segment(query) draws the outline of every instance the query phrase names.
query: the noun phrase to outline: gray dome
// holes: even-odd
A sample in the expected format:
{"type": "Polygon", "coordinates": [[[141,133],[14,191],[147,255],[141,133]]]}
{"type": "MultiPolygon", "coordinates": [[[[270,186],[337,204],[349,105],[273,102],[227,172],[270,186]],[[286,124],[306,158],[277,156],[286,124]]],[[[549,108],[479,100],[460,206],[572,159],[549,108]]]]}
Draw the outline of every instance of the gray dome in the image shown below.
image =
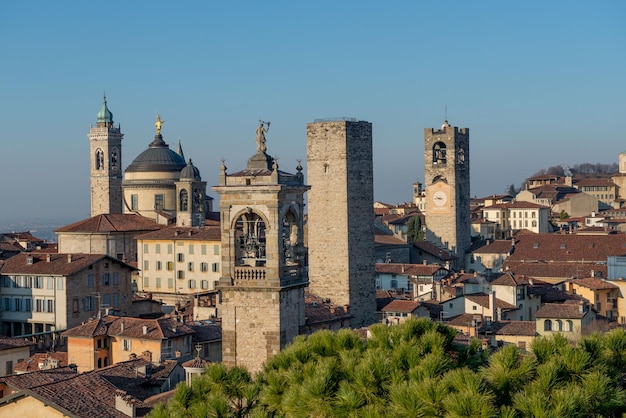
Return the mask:
{"type": "Polygon", "coordinates": [[[148,149],[139,154],[126,170],[126,172],[180,172],[186,165],[184,159],[178,154],[170,149],[168,145],[163,140],[161,134],[157,134],[153,142],[150,144],[148,149]]]}
{"type": "Polygon", "coordinates": [[[201,178],[200,174],[199,169],[192,164],[192,160],[190,159],[188,164],[182,170],[180,175],[180,179],[193,179],[200,180],[201,178]]]}

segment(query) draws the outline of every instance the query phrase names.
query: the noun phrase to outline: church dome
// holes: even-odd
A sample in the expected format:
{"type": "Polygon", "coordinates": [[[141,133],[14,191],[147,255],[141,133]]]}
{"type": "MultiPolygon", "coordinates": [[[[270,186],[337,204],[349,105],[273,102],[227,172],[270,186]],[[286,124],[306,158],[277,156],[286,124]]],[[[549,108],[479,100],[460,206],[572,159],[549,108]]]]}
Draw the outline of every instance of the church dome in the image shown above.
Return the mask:
{"type": "Polygon", "coordinates": [[[179,172],[184,168],[186,168],[186,164],[183,158],[177,153],[171,150],[168,145],[163,140],[161,134],[157,134],[153,142],[150,144],[148,149],[139,154],[126,170],[126,172],[179,172]]]}
{"type": "Polygon", "coordinates": [[[112,124],[113,122],[113,116],[107,106],[106,96],[104,96],[103,101],[103,103],[100,111],[98,112],[97,117],[97,122],[100,123],[105,123],[112,124]]]}
{"type": "Polygon", "coordinates": [[[180,175],[180,179],[195,179],[200,180],[201,178],[200,173],[198,168],[193,165],[191,159],[190,159],[188,164],[182,170],[180,175]]]}

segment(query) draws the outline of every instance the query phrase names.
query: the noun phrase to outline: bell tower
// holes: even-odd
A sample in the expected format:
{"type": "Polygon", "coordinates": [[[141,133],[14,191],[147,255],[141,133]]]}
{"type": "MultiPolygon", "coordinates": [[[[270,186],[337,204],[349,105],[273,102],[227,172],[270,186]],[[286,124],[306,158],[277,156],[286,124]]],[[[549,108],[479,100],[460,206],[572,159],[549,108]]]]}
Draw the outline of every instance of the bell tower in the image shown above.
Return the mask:
{"type": "Polygon", "coordinates": [[[121,143],[123,136],[119,125],[114,127],[113,116],[107,106],[106,96],[104,96],[101,109],[97,115],[97,126],[91,126],[88,136],[90,143],[90,162],[91,216],[113,213],[122,213],[122,183],[123,175],[121,167],[122,155],[121,143]]]}
{"type": "Polygon", "coordinates": [[[469,129],[451,126],[446,119],[440,129],[424,128],[424,139],[426,215],[426,240],[442,248],[446,249],[457,256],[456,269],[464,269],[465,253],[471,244],[470,214],[469,129]]]}
{"type": "Polygon", "coordinates": [[[305,318],[304,289],[308,284],[305,265],[305,251],[303,237],[304,193],[310,188],[304,182],[301,165],[297,164],[297,174],[290,174],[279,170],[277,161],[265,153],[265,121],[257,131],[257,153],[249,159],[245,169],[229,175],[223,162],[218,185],[212,188],[220,195],[222,274],[218,287],[221,299],[222,335],[222,362],[228,366],[243,366],[252,371],[259,371],[264,363],[304,331],[305,318]]]}
{"type": "MultiPolygon", "coordinates": [[[[206,217],[205,199],[206,182],[202,181],[198,168],[194,166],[191,159],[190,159],[186,167],[181,171],[180,179],[176,182],[177,210],[177,226],[204,226],[206,217]]],[[[179,144],[179,150],[181,149],[179,144]]]]}

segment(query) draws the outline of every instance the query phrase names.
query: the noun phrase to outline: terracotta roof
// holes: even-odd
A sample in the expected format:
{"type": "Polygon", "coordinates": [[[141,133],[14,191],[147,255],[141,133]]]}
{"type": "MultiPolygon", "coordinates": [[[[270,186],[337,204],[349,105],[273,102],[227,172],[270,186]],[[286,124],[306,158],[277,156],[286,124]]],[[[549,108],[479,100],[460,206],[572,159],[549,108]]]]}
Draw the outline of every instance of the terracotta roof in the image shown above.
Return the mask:
{"type": "Polygon", "coordinates": [[[153,220],[136,214],[102,214],[56,229],[55,232],[66,232],[97,233],[120,232],[147,231],[156,230],[162,227],[153,220]]]}
{"type": "Polygon", "coordinates": [[[113,335],[122,337],[155,340],[162,340],[196,333],[192,328],[171,318],[146,319],[126,317],[106,316],[104,318],[91,320],[84,324],[70,329],[61,334],[66,337],[92,337],[102,335],[113,335]]]}
{"type": "Polygon", "coordinates": [[[36,237],[32,235],[30,231],[26,231],[24,232],[16,232],[0,233],[0,241],[7,240],[17,242],[43,243],[45,240],[36,237]]]}
{"type": "Polygon", "coordinates": [[[211,362],[207,360],[203,359],[198,356],[199,357],[196,357],[191,360],[182,363],[182,367],[187,368],[191,368],[202,369],[206,367],[211,364],[211,362]]]}
{"type": "Polygon", "coordinates": [[[74,274],[103,259],[108,259],[113,262],[125,265],[130,269],[134,269],[133,267],[115,258],[101,254],[60,254],[38,253],[20,253],[4,261],[2,269],[2,274],[50,275],[59,275],[66,276],[74,274]],[[32,263],[29,263],[29,259],[32,259],[32,263]],[[71,256],[71,262],[68,261],[71,256]]]}
{"type": "Polygon", "coordinates": [[[473,322],[476,318],[480,323],[482,320],[482,315],[480,314],[463,313],[463,314],[458,315],[451,317],[446,320],[446,324],[459,327],[464,327],[473,326],[473,322]]]}
{"type": "Polygon", "coordinates": [[[0,336],[0,351],[4,350],[8,350],[13,348],[26,347],[35,345],[35,343],[23,338],[10,337],[0,336]]]}
{"type": "Polygon", "coordinates": [[[74,378],[77,374],[76,370],[69,367],[60,368],[40,371],[33,373],[20,374],[12,375],[0,378],[0,382],[3,382],[17,389],[29,389],[36,386],[39,386],[62,381],[74,378]]]}
{"type": "Polygon", "coordinates": [[[392,235],[382,234],[377,232],[374,236],[374,246],[386,245],[390,245],[407,246],[408,244],[404,241],[392,235]]]}
{"type": "Polygon", "coordinates": [[[207,321],[199,321],[195,322],[189,322],[185,324],[195,331],[193,338],[193,342],[205,342],[210,341],[221,340],[222,336],[222,329],[221,324],[215,323],[207,323],[207,321]]]}
{"type": "Polygon", "coordinates": [[[336,322],[352,317],[349,313],[344,310],[344,308],[331,303],[328,299],[324,299],[313,294],[305,293],[305,316],[306,324],[311,325],[322,323],[336,322]]]}
{"type": "Polygon", "coordinates": [[[537,310],[535,314],[535,318],[545,318],[568,319],[579,319],[584,317],[587,312],[581,312],[581,302],[576,303],[547,303],[537,310]]]}
{"type": "Polygon", "coordinates": [[[474,243],[471,247],[469,251],[476,254],[491,254],[495,253],[502,254],[506,254],[513,249],[512,240],[481,240],[474,243]]]}
{"type": "Polygon", "coordinates": [[[597,278],[588,277],[590,278],[584,278],[567,281],[572,284],[588,288],[592,290],[620,289],[618,288],[620,287],[608,281],[597,278]]]}
{"type": "Polygon", "coordinates": [[[597,178],[593,179],[589,178],[590,179],[582,179],[575,181],[575,185],[579,187],[596,186],[602,186],[615,187],[616,185],[614,182],[608,179],[597,178]]]}
{"type": "Polygon", "coordinates": [[[418,308],[419,304],[418,302],[405,300],[394,300],[388,304],[384,307],[382,309],[383,312],[399,312],[412,313],[418,308]]]}
{"type": "MultiPolygon", "coordinates": [[[[146,386],[152,379],[137,373],[137,369],[149,363],[141,358],[115,364],[111,366],[73,376],[64,380],[29,388],[29,392],[46,401],[51,405],[64,409],[76,417],[99,417],[122,418],[127,416],[115,408],[116,395],[123,395],[127,400],[135,405],[137,417],[145,416],[152,408],[142,400],[152,396],[155,393],[146,386]]],[[[161,368],[173,369],[177,363],[166,362],[162,365],[153,367],[153,375],[161,368]]],[[[36,372],[21,376],[37,375],[43,372],[36,372]]]]}
{"type": "Polygon", "coordinates": [[[588,262],[599,262],[606,263],[608,257],[626,255],[626,234],[598,235],[556,234],[518,234],[514,251],[507,259],[507,261],[531,261],[536,260],[588,262]]]}
{"type": "Polygon", "coordinates": [[[553,262],[539,261],[517,262],[508,260],[504,263],[503,268],[517,275],[522,275],[530,277],[543,278],[547,279],[552,278],[565,280],[576,277],[588,277],[594,274],[599,274],[606,278],[608,269],[606,265],[600,265],[594,262],[576,263],[578,262],[553,262]]]}
{"type": "MultiPolygon", "coordinates": [[[[486,308],[490,308],[490,302],[491,296],[483,293],[476,293],[472,294],[466,294],[462,296],[471,301],[481,306],[486,308]]],[[[511,304],[500,299],[496,298],[496,308],[498,309],[513,310],[518,309],[517,306],[511,304]]]]}
{"type": "Polygon", "coordinates": [[[136,240],[173,240],[173,239],[185,241],[185,240],[210,241],[221,241],[221,226],[190,227],[170,226],[156,231],[150,232],[136,236],[136,240]]]}
{"type": "Polygon", "coordinates": [[[456,259],[456,257],[448,251],[440,248],[426,241],[418,241],[420,242],[415,242],[411,245],[443,261],[451,261],[456,259]]]}
{"type": "Polygon", "coordinates": [[[433,275],[440,270],[445,270],[440,265],[416,264],[388,263],[376,263],[375,268],[377,273],[394,274],[402,274],[416,276],[433,275]]]}
{"type": "Polygon", "coordinates": [[[510,286],[516,286],[525,285],[529,286],[538,285],[545,285],[549,284],[540,280],[532,280],[527,276],[518,274],[514,274],[509,271],[507,271],[500,274],[496,279],[491,282],[491,285],[510,286]]]}
{"type": "Polygon", "coordinates": [[[40,369],[39,365],[43,363],[47,359],[52,359],[58,361],[58,367],[64,367],[68,366],[68,356],[67,352],[57,351],[58,352],[46,353],[36,353],[20,362],[14,368],[15,373],[26,373],[33,372],[41,370],[40,369]]]}
{"type": "Polygon", "coordinates": [[[382,308],[392,301],[394,298],[389,291],[385,290],[376,290],[376,308],[377,312],[380,312],[382,308]]]}

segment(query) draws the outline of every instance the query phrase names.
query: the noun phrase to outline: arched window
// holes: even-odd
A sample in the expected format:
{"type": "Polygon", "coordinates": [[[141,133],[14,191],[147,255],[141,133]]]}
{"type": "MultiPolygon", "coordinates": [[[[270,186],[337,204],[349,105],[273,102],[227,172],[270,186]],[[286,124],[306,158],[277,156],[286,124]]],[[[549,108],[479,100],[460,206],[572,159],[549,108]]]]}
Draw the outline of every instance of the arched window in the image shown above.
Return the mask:
{"type": "Polygon", "coordinates": [[[188,192],[186,189],[182,189],[179,194],[179,210],[182,211],[187,211],[188,209],[188,192]]]}
{"type": "Polygon", "coordinates": [[[435,165],[445,165],[446,163],[446,145],[442,142],[438,142],[434,144],[433,149],[432,163],[435,165]]]}
{"type": "Polygon", "coordinates": [[[556,330],[559,331],[563,331],[563,324],[561,320],[556,320],[556,330]]]}
{"type": "Polygon", "coordinates": [[[118,168],[119,156],[117,148],[113,148],[111,152],[111,162],[110,166],[112,171],[117,171],[118,168]]]}
{"type": "Polygon", "coordinates": [[[548,319],[544,321],[544,331],[552,331],[552,321],[548,319]]]}
{"type": "Polygon", "coordinates": [[[290,211],[285,216],[283,223],[283,228],[282,235],[284,260],[285,264],[297,264],[297,259],[296,249],[299,241],[299,235],[297,219],[296,215],[290,211]]]}
{"type": "Polygon", "coordinates": [[[571,320],[567,320],[566,323],[566,327],[565,331],[572,332],[573,330],[573,322],[571,320]]]}
{"type": "Polygon", "coordinates": [[[236,220],[234,229],[236,250],[236,256],[235,265],[264,266],[266,259],[266,255],[265,251],[266,247],[266,228],[265,223],[261,217],[249,208],[247,212],[243,214],[236,220]]]}
{"type": "Polygon", "coordinates": [[[98,170],[104,170],[104,152],[99,147],[96,151],[95,158],[95,169],[98,170]]]}

